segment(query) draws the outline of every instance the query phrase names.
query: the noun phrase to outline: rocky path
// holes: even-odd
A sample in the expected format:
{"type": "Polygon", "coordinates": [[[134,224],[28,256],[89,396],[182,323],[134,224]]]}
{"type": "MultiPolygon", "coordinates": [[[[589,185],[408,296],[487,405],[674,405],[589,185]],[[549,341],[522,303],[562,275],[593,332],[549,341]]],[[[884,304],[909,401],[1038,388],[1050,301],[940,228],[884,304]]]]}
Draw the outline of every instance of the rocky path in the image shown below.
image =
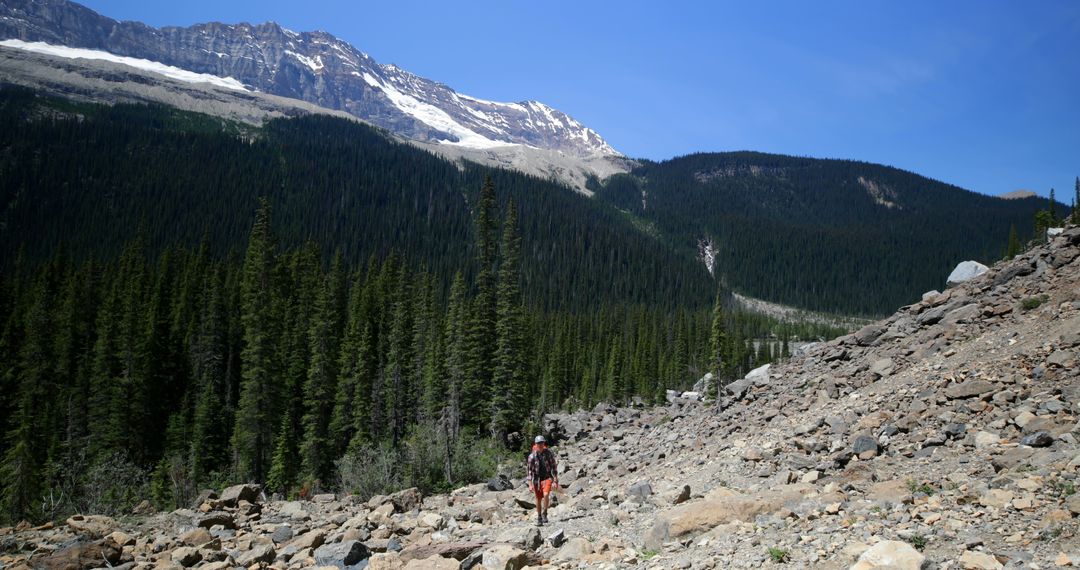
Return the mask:
{"type": "Polygon", "coordinates": [[[52,527],[0,529],[1,567],[236,568],[525,568],[929,568],[1012,569],[1079,566],[1080,464],[1080,228],[1070,227],[1052,242],[943,293],[932,292],[890,317],[842,338],[809,349],[803,356],[725,387],[719,402],[703,403],[676,396],[665,408],[618,408],[602,405],[591,411],[548,416],[546,429],[556,441],[565,489],[546,526],[537,528],[520,472],[438,496],[422,497],[414,489],[361,503],[351,497],[319,496],[304,502],[266,502],[254,486],[238,486],[202,499],[194,509],[114,520],[86,515],[52,527]]]}

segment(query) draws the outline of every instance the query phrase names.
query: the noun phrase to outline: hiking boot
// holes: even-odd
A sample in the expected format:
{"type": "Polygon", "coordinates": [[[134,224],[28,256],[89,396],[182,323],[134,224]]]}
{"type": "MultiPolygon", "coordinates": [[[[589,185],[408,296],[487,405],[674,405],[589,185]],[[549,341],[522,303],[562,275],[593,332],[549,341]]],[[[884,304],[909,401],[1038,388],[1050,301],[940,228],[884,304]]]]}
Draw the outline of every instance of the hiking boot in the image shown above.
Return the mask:
{"type": "Polygon", "coordinates": [[[545,517],[542,515],[538,514],[537,521],[537,526],[543,526],[545,522],[545,517]]]}
{"type": "Polygon", "coordinates": [[[546,524],[549,522],[548,517],[546,512],[541,515],[541,519],[542,523],[546,524]]]}

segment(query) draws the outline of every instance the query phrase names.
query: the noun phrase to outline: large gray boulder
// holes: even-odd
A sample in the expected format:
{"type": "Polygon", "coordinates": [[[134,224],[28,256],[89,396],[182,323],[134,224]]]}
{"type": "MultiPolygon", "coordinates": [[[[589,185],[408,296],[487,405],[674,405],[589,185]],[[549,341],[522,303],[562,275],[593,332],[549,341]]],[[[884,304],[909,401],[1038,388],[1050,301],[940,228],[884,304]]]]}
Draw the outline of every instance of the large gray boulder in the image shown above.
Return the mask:
{"type": "Polygon", "coordinates": [[[333,566],[344,569],[370,557],[370,551],[363,543],[356,540],[351,540],[343,542],[323,545],[315,550],[314,555],[317,566],[333,566]]]}
{"type": "Polygon", "coordinates": [[[965,261],[958,264],[950,274],[947,279],[947,285],[952,286],[969,281],[987,272],[989,268],[982,264],[975,261],[965,261]]]}

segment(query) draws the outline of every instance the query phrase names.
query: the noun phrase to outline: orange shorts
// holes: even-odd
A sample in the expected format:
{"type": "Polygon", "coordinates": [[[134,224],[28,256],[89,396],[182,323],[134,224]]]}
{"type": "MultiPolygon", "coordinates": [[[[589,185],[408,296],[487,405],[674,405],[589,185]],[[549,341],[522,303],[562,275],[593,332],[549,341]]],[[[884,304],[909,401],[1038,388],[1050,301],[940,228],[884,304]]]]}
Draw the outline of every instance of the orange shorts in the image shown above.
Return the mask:
{"type": "Polygon", "coordinates": [[[551,493],[553,479],[546,479],[541,481],[538,486],[531,482],[529,484],[530,489],[533,491],[538,500],[539,500],[551,493]]]}

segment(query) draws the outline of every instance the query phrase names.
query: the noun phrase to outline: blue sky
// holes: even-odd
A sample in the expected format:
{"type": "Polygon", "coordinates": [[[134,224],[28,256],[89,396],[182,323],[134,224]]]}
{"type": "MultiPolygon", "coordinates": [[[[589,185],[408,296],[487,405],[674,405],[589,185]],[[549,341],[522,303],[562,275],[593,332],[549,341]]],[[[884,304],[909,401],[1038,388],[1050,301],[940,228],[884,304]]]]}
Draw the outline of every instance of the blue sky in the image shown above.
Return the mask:
{"type": "Polygon", "coordinates": [[[661,159],[697,151],[756,150],[809,156],[859,159],[892,165],[992,195],[1025,187],[1045,195],[1052,186],[1067,204],[1073,195],[1073,179],[1080,174],[1080,2],[1072,0],[1026,2],[1004,1],[908,2],[873,1],[697,2],[463,0],[459,2],[404,0],[377,3],[340,0],[187,0],[183,2],[147,2],[143,0],[86,0],[82,3],[110,17],[143,21],[154,26],[183,25],[213,20],[231,23],[274,21],[297,31],[322,29],[341,37],[379,60],[445,83],[470,96],[507,101],[536,99],[563,110],[600,133],[616,148],[630,156],[661,159]]]}

